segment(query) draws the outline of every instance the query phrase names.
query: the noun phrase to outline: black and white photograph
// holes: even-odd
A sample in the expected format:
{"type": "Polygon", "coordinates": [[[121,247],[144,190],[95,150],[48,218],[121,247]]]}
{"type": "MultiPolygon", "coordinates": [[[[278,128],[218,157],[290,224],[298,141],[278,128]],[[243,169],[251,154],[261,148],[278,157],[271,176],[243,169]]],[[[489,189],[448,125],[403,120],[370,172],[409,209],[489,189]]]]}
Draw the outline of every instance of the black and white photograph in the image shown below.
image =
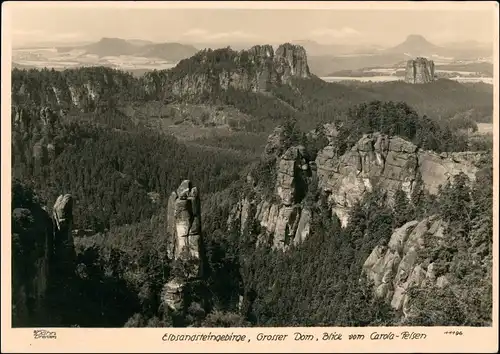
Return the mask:
{"type": "Polygon", "coordinates": [[[58,5],[10,2],[10,53],[2,52],[3,60],[10,60],[10,131],[4,131],[5,115],[2,119],[2,133],[6,137],[11,171],[2,167],[2,179],[9,173],[10,197],[2,202],[2,213],[11,224],[10,235],[2,231],[2,239],[10,238],[10,262],[2,257],[2,266],[11,273],[10,284],[1,282],[9,290],[12,328],[262,328],[285,327],[493,327],[494,213],[494,172],[498,168],[493,140],[499,123],[494,115],[498,32],[494,7],[463,8],[458,6],[384,9],[367,2],[365,8],[267,8],[207,6],[142,7],[139,1],[109,8],[84,1],[58,5]]]}

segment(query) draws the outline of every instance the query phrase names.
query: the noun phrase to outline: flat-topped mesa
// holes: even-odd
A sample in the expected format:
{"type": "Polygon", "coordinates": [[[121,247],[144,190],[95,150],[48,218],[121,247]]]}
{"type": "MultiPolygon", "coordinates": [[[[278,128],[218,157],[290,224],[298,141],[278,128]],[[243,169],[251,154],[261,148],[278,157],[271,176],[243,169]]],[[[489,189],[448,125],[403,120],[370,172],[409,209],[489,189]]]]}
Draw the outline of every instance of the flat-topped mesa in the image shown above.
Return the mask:
{"type": "Polygon", "coordinates": [[[173,239],[171,252],[171,256],[175,259],[181,258],[186,259],[192,258],[199,259],[199,240],[201,233],[201,208],[198,190],[196,187],[192,187],[191,181],[185,179],[180,185],[177,190],[172,193],[168,202],[168,225],[169,231],[173,239]]]}
{"type": "Polygon", "coordinates": [[[422,84],[431,82],[435,80],[434,63],[433,61],[422,57],[417,57],[416,59],[407,61],[405,76],[405,82],[413,84],[422,84]]]}

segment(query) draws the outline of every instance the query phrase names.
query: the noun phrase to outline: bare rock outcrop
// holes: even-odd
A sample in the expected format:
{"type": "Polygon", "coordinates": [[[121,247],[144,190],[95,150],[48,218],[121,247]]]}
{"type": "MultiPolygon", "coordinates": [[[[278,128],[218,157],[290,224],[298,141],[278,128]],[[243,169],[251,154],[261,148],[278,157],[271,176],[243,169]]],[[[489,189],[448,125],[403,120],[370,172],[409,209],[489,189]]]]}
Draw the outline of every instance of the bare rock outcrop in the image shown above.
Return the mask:
{"type": "Polygon", "coordinates": [[[426,286],[432,286],[443,287],[449,282],[446,274],[436,275],[433,263],[426,262],[418,257],[418,253],[425,249],[427,240],[431,238],[439,243],[443,240],[446,223],[437,217],[433,216],[419,221],[411,221],[394,231],[387,246],[376,246],[363,265],[364,275],[373,283],[376,296],[385,299],[395,310],[402,310],[405,315],[409,314],[410,308],[407,293],[408,289],[413,286],[421,287],[426,286]]]}
{"type": "Polygon", "coordinates": [[[277,195],[284,206],[291,206],[296,203],[301,201],[307,188],[307,179],[311,174],[311,169],[304,146],[297,146],[295,147],[290,147],[281,157],[278,161],[276,188],[277,195]]]}
{"type": "Polygon", "coordinates": [[[71,272],[76,258],[73,236],[72,230],[73,222],[73,197],[69,193],[58,197],[54,205],[52,213],[54,236],[54,254],[57,259],[56,263],[61,272],[59,273],[71,272]]]}
{"type": "MultiPolygon", "coordinates": [[[[315,161],[310,161],[303,146],[292,146],[276,159],[276,181],[264,181],[264,183],[274,183],[272,198],[268,199],[246,197],[236,204],[229,218],[228,223],[231,228],[235,223],[242,234],[249,225],[251,221],[256,220],[261,228],[261,233],[258,237],[258,244],[270,244],[273,248],[284,250],[291,245],[301,242],[308,236],[310,228],[311,212],[303,201],[309,186],[316,173],[315,161]]],[[[280,150],[280,131],[273,135],[276,139],[270,139],[266,151],[273,153],[280,150]]],[[[255,188],[254,179],[251,175],[248,181],[252,184],[251,188],[255,188]]]]}
{"type": "Polygon", "coordinates": [[[311,76],[307,62],[307,57],[305,49],[299,46],[286,43],[281,45],[274,51],[272,45],[258,45],[246,50],[237,52],[229,48],[214,50],[205,50],[201,51],[191,58],[187,59],[178,66],[170,76],[163,79],[171,83],[166,86],[160,82],[162,78],[154,79],[148,76],[146,92],[155,92],[161,89],[167,89],[175,96],[192,96],[216,90],[226,90],[230,88],[246,91],[261,92],[268,91],[271,85],[282,84],[291,84],[292,78],[307,78],[311,76]],[[194,61],[199,68],[206,68],[206,70],[199,70],[194,73],[183,71],[190,61],[194,61]]]}
{"type": "Polygon", "coordinates": [[[267,142],[265,148],[265,154],[270,155],[281,155],[282,152],[288,138],[284,127],[278,125],[268,137],[267,142]]]}
{"type": "Polygon", "coordinates": [[[190,258],[199,259],[199,240],[201,233],[201,209],[199,193],[197,188],[192,186],[191,181],[185,179],[180,185],[176,191],[172,192],[168,202],[168,225],[169,231],[173,239],[171,252],[171,257],[175,259],[182,258],[188,259],[190,258]]]}
{"type": "Polygon", "coordinates": [[[432,195],[437,192],[439,185],[443,185],[453,176],[461,172],[465,173],[473,181],[477,169],[474,164],[474,158],[451,154],[438,154],[431,151],[419,150],[414,144],[396,136],[391,137],[378,133],[364,135],[349,151],[339,157],[331,143],[318,153],[316,160],[319,187],[328,195],[328,201],[333,211],[339,218],[344,226],[348,223],[348,213],[351,207],[376,185],[382,188],[387,194],[390,201],[398,189],[402,189],[409,198],[419,177],[422,181],[424,186],[432,195]]]}
{"type": "Polygon", "coordinates": [[[55,158],[57,145],[54,138],[59,128],[59,117],[55,111],[48,107],[43,107],[35,109],[31,109],[15,105],[12,105],[12,130],[13,144],[19,144],[19,149],[22,150],[23,143],[28,139],[33,139],[34,143],[31,148],[31,155],[35,161],[43,164],[55,158]]]}
{"type": "Polygon", "coordinates": [[[28,202],[22,202],[26,205],[13,205],[12,216],[12,272],[13,281],[12,285],[13,303],[12,321],[14,326],[40,326],[61,325],[61,315],[58,311],[59,298],[63,297],[74,271],[74,247],[71,236],[72,220],[72,200],[71,195],[67,194],[58,198],[53,208],[51,215],[48,209],[35,200],[28,202]]]}
{"type": "Polygon", "coordinates": [[[197,188],[192,186],[191,180],[184,180],[177,189],[171,195],[168,202],[168,213],[167,222],[168,232],[171,237],[169,255],[177,264],[176,270],[172,279],[164,285],[162,295],[163,303],[170,309],[178,310],[184,305],[183,300],[183,290],[187,282],[196,279],[200,276],[200,268],[201,260],[200,251],[202,239],[200,195],[197,188]]]}
{"type": "Polygon", "coordinates": [[[421,57],[415,58],[417,59],[407,61],[405,76],[405,82],[413,84],[422,84],[431,82],[435,80],[434,61],[421,57]]]}
{"type": "Polygon", "coordinates": [[[281,82],[285,84],[290,84],[292,77],[305,78],[310,78],[310,73],[307,61],[307,57],[306,50],[301,46],[286,43],[279,46],[276,51],[274,58],[274,62],[276,63],[276,71],[281,79],[281,82]]]}
{"type": "Polygon", "coordinates": [[[440,154],[430,151],[420,150],[416,145],[399,137],[376,133],[363,135],[351,149],[341,154],[335,149],[335,140],[338,133],[334,125],[326,124],[322,132],[327,141],[325,147],[319,151],[314,161],[310,160],[305,148],[301,146],[286,147],[290,140],[283,127],[277,127],[269,137],[263,158],[271,158],[275,166],[273,175],[266,175],[264,182],[261,177],[250,174],[247,179],[253,192],[244,196],[233,208],[228,219],[229,228],[237,228],[241,234],[256,221],[260,228],[257,244],[269,244],[274,248],[284,250],[290,245],[300,243],[309,235],[312,216],[311,205],[318,202],[313,200],[306,201],[308,192],[317,186],[319,193],[325,197],[326,205],[321,204],[322,208],[328,208],[331,213],[337,216],[344,227],[348,224],[349,213],[353,206],[376,187],[386,194],[388,202],[392,203],[397,191],[402,190],[409,199],[418,184],[431,194],[437,194],[440,185],[446,184],[453,176],[463,172],[473,181],[477,170],[476,163],[481,157],[481,153],[454,153],[440,154]],[[271,195],[262,191],[262,184],[273,185],[271,195]]]}
{"type": "Polygon", "coordinates": [[[167,307],[167,308],[177,310],[181,308],[183,304],[183,290],[185,282],[178,278],[174,278],[164,285],[161,293],[161,297],[163,302],[167,307]]]}

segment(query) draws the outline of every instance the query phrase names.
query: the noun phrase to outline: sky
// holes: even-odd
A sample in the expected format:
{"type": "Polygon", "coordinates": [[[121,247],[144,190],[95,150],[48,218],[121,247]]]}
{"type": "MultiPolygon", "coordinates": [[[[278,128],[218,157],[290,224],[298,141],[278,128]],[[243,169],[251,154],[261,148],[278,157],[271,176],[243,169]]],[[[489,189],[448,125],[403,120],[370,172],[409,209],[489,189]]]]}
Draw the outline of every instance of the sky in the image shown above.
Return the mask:
{"type": "Polygon", "coordinates": [[[348,44],[392,46],[402,42],[409,34],[419,34],[437,45],[449,42],[476,41],[491,43],[495,38],[494,19],[492,10],[465,9],[452,3],[440,8],[418,7],[410,9],[375,9],[376,3],[368,3],[355,9],[263,9],[202,9],[158,8],[162,3],[154,3],[157,8],[133,7],[138,2],[129,2],[127,6],[105,7],[81,3],[53,5],[49,2],[33,3],[11,3],[11,19],[11,33],[14,47],[44,42],[67,43],[98,40],[103,37],[115,37],[127,39],[143,39],[159,42],[210,43],[216,42],[273,44],[297,40],[311,40],[324,44],[348,44]]]}

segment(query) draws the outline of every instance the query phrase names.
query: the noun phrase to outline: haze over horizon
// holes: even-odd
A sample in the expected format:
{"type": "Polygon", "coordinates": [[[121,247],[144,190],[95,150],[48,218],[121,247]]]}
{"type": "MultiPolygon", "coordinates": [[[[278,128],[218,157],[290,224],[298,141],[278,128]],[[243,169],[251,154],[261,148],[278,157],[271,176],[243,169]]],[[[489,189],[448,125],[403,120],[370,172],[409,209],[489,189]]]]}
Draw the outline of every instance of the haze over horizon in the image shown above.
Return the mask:
{"type": "Polygon", "coordinates": [[[189,44],[218,43],[237,44],[278,43],[301,40],[310,40],[321,44],[394,46],[404,41],[409,34],[420,34],[433,44],[441,45],[453,42],[465,42],[469,41],[492,43],[494,39],[494,18],[491,11],[457,8],[446,10],[343,10],[233,9],[183,9],[105,8],[75,7],[66,5],[61,7],[25,6],[11,7],[13,47],[36,45],[42,43],[72,43],[97,41],[103,37],[149,40],[156,42],[176,42],[189,44]]]}

